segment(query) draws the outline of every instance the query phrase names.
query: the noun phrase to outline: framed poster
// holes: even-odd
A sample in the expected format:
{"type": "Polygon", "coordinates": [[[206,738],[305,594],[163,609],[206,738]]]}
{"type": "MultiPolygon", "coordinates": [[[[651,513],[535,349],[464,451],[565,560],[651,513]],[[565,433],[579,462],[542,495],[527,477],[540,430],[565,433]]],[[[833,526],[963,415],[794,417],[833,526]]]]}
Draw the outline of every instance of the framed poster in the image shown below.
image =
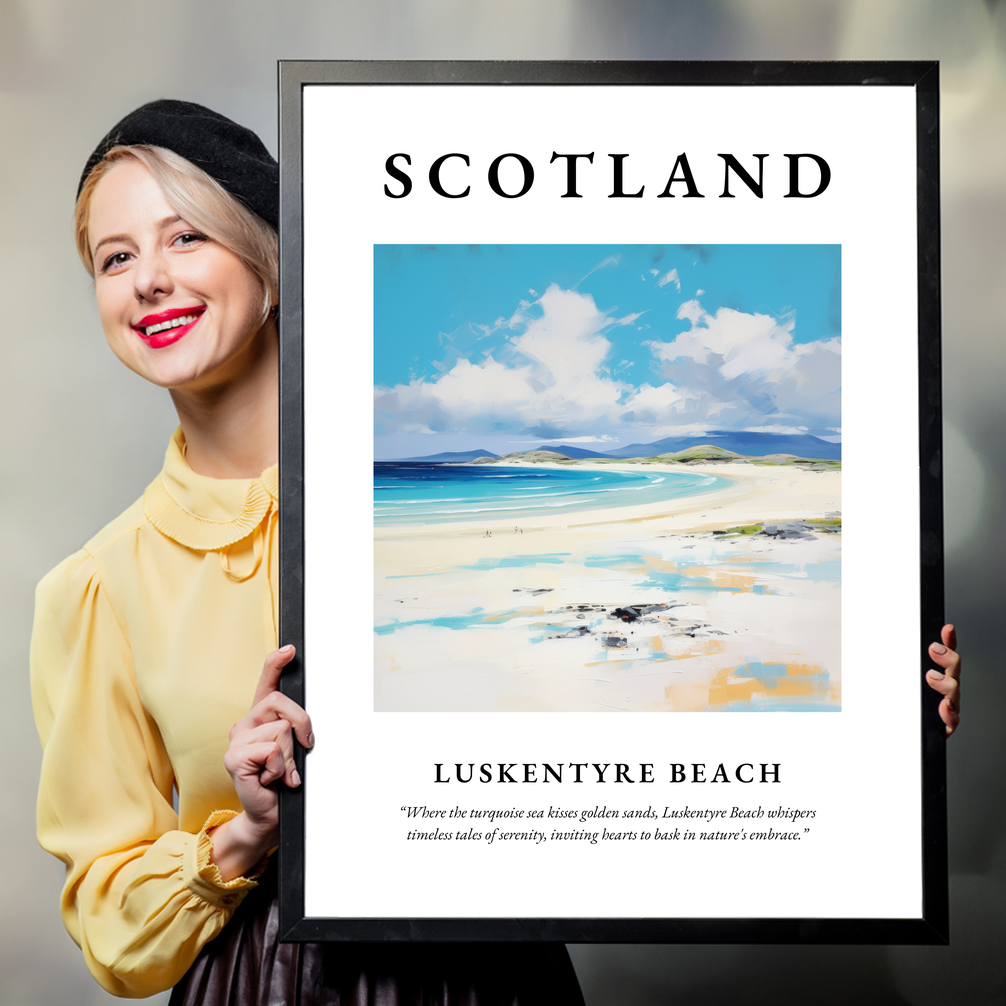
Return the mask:
{"type": "Polygon", "coordinates": [[[947,932],[943,727],[923,675],[942,621],[939,353],[938,76],[935,64],[281,63],[282,638],[299,646],[285,689],[310,710],[319,743],[301,763],[304,789],[282,795],[281,918],[288,939],[838,942],[944,942],[947,932]]]}

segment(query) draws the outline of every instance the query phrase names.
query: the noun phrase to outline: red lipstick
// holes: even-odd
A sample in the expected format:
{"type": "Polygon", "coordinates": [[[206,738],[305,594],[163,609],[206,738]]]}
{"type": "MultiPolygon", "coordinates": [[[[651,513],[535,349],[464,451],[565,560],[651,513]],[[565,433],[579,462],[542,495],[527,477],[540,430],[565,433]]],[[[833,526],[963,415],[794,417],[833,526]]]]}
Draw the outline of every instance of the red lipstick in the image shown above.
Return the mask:
{"type": "Polygon", "coordinates": [[[135,333],[151,348],[161,348],[178,341],[192,329],[206,309],[201,305],[184,308],[176,308],[145,316],[132,326],[135,333]],[[177,323],[182,319],[190,319],[182,324],[177,323]]]}

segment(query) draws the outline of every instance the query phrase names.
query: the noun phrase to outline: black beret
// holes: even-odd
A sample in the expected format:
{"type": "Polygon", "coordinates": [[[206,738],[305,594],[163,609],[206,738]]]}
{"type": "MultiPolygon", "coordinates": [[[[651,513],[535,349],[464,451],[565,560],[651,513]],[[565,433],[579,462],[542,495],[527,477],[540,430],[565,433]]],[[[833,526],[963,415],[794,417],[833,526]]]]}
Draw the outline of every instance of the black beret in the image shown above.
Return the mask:
{"type": "Polygon", "coordinates": [[[252,211],[276,228],[279,217],[279,166],[255,133],[228,118],[198,104],[174,99],[161,99],[144,105],[127,115],[109,131],[89,158],[80,179],[78,196],[89,173],[113,146],[149,145],[169,149],[199,167],[252,211]]]}

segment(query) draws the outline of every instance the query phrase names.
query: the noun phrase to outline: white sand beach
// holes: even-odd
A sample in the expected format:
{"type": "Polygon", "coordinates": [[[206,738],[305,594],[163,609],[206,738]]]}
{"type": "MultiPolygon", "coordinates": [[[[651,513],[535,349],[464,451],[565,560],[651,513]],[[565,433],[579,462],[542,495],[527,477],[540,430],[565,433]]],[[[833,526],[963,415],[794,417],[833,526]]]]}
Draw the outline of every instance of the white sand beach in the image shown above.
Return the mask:
{"type": "Polygon", "coordinates": [[[701,493],[644,504],[534,517],[515,525],[514,520],[379,526],[375,531],[375,708],[379,710],[602,710],[621,711],[838,709],[840,701],[840,472],[785,465],[722,463],[653,465],[646,470],[719,475],[728,482],[701,493]]]}

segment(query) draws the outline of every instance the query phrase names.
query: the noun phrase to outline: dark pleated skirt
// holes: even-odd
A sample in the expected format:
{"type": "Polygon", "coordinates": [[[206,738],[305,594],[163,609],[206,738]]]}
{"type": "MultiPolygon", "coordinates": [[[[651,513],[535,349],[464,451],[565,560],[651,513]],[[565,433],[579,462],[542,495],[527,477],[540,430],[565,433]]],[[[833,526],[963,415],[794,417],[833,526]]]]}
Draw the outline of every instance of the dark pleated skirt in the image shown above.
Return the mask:
{"type": "Polygon", "coordinates": [[[260,887],[250,893],[219,936],[206,945],[183,980],[173,989],[169,1006],[583,1006],[583,997],[564,944],[486,943],[465,944],[371,943],[278,943],[278,913],[273,869],[269,870],[260,887]]]}

